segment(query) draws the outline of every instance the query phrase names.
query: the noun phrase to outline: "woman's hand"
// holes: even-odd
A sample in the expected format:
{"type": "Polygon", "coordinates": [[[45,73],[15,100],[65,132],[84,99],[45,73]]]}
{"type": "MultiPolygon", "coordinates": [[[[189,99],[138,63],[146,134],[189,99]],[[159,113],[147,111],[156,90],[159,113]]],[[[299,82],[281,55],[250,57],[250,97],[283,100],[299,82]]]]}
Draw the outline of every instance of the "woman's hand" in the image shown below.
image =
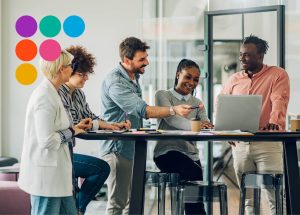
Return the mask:
{"type": "Polygon", "coordinates": [[[86,130],[91,129],[93,125],[92,123],[92,119],[91,118],[87,118],[82,120],[76,125],[79,129],[86,130]]]}
{"type": "Polygon", "coordinates": [[[208,121],[201,121],[201,127],[205,129],[210,129],[214,128],[214,125],[208,121]]]}
{"type": "Polygon", "coordinates": [[[85,133],[86,131],[78,127],[78,124],[72,127],[74,131],[74,136],[76,136],[76,135],[81,133],[85,133]]]}
{"type": "Polygon", "coordinates": [[[188,115],[192,110],[191,107],[193,106],[187,105],[182,104],[182,105],[173,106],[173,109],[176,114],[184,117],[187,117],[188,115]]]}
{"type": "Polygon", "coordinates": [[[119,130],[121,129],[117,126],[113,124],[115,123],[109,123],[105,121],[101,120],[99,120],[99,129],[108,130],[119,130]]]}
{"type": "Polygon", "coordinates": [[[130,129],[131,127],[131,123],[128,119],[124,122],[114,123],[111,124],[115,126],[116,126],[120,129],[130,129]]]}

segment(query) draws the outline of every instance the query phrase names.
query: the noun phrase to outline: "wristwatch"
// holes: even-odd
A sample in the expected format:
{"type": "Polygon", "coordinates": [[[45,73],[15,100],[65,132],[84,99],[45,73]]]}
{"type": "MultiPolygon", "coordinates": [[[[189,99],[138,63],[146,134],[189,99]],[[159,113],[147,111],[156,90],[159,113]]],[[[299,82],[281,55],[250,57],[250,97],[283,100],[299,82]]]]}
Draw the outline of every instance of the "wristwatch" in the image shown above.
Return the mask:
{"type": "Polygon", "coordinates": [[[169,110],[170,116],[174,116],[176,114],[173,108],[173,106],[170,106],[169,110]]]}
{"type": "Polygon", "coordinates": [[[72,137],[76,136],[75,135],[75,130],[71,127],[69,127],[69,128],[72,133],[72,137]]]}

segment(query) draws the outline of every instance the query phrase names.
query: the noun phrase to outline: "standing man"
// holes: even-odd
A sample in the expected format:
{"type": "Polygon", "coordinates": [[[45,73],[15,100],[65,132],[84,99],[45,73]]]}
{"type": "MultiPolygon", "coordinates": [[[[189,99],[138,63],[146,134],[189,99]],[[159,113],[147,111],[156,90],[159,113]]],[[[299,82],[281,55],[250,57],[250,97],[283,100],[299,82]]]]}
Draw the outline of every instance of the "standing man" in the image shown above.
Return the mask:
{"type": "MultiPolygon", "coordinates": [[[[147,51],[150,47],[139,39],[134,37],[129,37],[122,41],[119,47],[119,52],[121,61],[113,71],[109,73],[103,82],[101,94],[103,115],[105,120],[115,122],[122,122],[128,118],[131,122],[132,127],[137,129],[142,127],[142,118],[159,118],[166,117],[177,114],[183,116],[187,116],[192,110],[190,105],[182,105],[166,107],[148,106],[142,98],[142,93],[138,78],[145,72],[145,67],[149,64],[147,51]]],[[[132,169],[134,154],[134,141],[128,141],[106,140],[101,146],[101,154],[104,160],[110,164],[111,171],[107,181],[108,189],[108,202],[106,210],[106,214],[128,214],[129,204],[129,194],[131,185],[132,169]]]]}
{"type": "MultiPolygon", "coordinates": [[[[243,95],[262,95],[263,100],[259,126],[260,130],[285,130],[285,122],[290,93],[290,87],[288,74],[285,70],[279,67],[263,64],[263,59],[268,49],[268,42],[253,35],[251,35],[243,40],[240,50],[240,55],[239,59],[243,70],[231,76],[220,94],[243,95]]],[[[231,142],[234,162],[234,168],[240,184],[242,174],[251,171],[256,171],[262,173],[270,173],[274,174],[283,172],[283,150],[281,142],[231,142]]],[[[267,197],[272,214],[276,214],[274,193],[267,190],[267,197]]],[[[247,192],[246,201],[246,214],[253,214],[253,201],[249,192],[247,192]]]]}

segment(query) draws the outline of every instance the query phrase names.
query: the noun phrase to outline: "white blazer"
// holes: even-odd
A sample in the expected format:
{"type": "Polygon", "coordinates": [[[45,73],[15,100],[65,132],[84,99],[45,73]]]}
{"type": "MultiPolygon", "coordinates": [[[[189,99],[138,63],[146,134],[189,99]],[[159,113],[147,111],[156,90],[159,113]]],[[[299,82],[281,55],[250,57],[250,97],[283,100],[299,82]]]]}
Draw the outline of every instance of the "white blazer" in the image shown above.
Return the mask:
{"type": "Polygon", "coordinates": [[[70,128],[70,122],[59,95],[56,89],[48,79],[45,79],[34,91],[31,96],[28,103],[25,121],[25,126],[24,141],[21,159],[19,180],[18,181],[19,187],[26,192],[32,195],[51,197],[55,197],[72,196],[72,164],[69,149],[67,144],[62,142],[58,131],[70,128]]]}

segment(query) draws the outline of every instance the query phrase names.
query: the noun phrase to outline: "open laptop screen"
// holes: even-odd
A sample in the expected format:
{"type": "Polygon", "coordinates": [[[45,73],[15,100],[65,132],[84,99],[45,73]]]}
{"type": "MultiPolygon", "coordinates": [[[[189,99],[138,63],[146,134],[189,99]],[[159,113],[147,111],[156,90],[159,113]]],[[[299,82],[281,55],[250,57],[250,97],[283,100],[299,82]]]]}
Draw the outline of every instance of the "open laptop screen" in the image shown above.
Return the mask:
{"type": "Polygon", "coordinates": [[[262,105],[262,95],[219,95],[218,98],[216,118],[215,125],[215,130],[236,130],[257,131],[259,128],[259,123],[262,105]]]}

